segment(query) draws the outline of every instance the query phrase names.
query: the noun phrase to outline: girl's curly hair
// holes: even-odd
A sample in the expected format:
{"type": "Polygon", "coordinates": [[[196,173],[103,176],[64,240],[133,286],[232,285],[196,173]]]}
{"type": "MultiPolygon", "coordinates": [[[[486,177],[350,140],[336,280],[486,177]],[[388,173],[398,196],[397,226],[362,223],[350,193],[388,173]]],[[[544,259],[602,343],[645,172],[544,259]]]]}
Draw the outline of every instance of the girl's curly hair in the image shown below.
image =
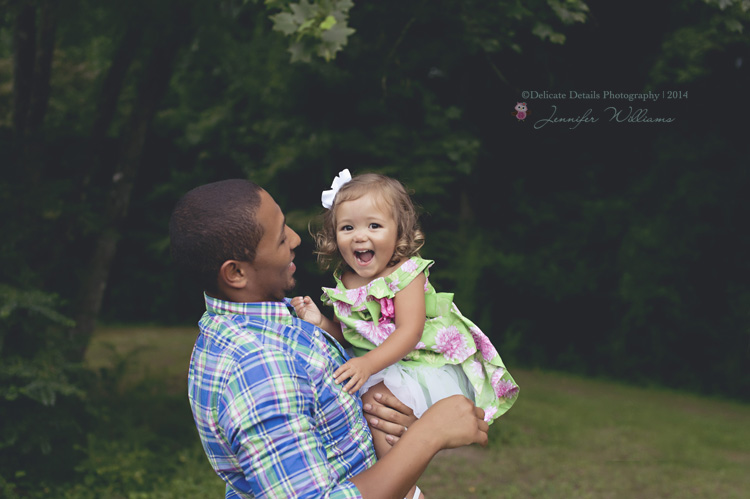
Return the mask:
{"type": "Polygon", "coordinates": [[[397,180],[380,174],[368,173],[355,176],[339,190],[330,209],[324,214],[321,228],[313,236],[315,240],[317,259],[322,269],[329,269],[332,263],[336,263],[336,270],[342,270],[347,267],[338,250],[336,234],[336,212],[339,205],[344,202],[358,199],[366,194],[373,193],[379,195],[381,201],[391,209],[393,218],[396,222],[397,228],[397,239],[394,253],[389,263],[391,267],[401,260],[416,255],[423,245],[425,239],[418,223],[418,216],[414,205],[404,186],[397,180]]]}

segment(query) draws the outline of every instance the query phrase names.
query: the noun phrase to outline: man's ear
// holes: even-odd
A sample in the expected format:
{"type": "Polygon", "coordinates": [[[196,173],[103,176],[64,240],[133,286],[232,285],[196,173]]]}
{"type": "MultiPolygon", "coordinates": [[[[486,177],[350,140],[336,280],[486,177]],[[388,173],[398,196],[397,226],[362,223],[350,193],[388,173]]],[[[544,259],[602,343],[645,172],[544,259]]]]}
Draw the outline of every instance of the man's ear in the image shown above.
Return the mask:
{"type": "Polygon", "coordinates": [[[246,287],[248,279],[248,274],[247,263],[235,260],[227,260],[221,266],[218,274],[219,286],[223,284],[232,289],[242,289],[246,287]]]}

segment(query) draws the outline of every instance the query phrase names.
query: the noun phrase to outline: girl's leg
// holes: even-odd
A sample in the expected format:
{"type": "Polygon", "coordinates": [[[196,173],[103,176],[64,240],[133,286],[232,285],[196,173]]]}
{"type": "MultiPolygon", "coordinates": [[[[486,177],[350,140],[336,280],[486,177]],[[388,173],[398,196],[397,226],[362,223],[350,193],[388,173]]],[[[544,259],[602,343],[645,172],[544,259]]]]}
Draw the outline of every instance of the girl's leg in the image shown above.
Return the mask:
{"type": "MultiPolygon", "coordinates": [[[[385,433],[378,429],[373,427],[370,424],[370,428],[373,439],[373,443],[377,457],[380,459],[391,449],[391,445],[385,440],[385,433]]],[[[370,388],[362,397],[363,404],[372,403],[375,401],[374,396],[376,393],[393,394],[382,382],[370,388]]],[[[409,499],[413,498],[416,490],[416,484],[409,492],[406,497],[409,499]]],[[[423,493],[420,494],[420,499],[426,499],[423,493]]]]}

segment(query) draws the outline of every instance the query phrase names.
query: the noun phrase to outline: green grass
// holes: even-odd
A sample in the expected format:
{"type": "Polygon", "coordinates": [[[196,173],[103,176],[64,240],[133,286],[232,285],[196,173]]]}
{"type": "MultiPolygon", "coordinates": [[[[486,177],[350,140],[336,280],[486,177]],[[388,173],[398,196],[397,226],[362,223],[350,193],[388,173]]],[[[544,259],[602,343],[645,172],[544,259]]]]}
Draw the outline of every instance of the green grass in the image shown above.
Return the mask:
{"type": "Polygon", "coordinates": [[[126,380],[132,382],[150,376],[156,376],[165,380],[176,389],[186,386],[186,382],[189,360],[197,333],[197,327],[165,327],[143,326],[138,327],[118,326],[116,327],[100,327],[96,332],[87,352],[85,361],[87,366],[93,369],[112,368],[121,370],[126,380]]]}
{"type": "MultiPolygon", "coordinates": [[[[750,405],[710,399],[681,393],[586,379],[559,373],[511,369],[522,390],[516,405],[490,428],[490,446],[445,451],[436,457],[419,483],[430,499],[475,497],[488,498],[745,498],[750,487],[750,405]]],[[[163,378],[167,391],[181,397],[186,391],[186,372],[196,328],[118,327],[98,330],[86,358],[90,366],[99,369],[120,365],[126,384],[137,384],[142,377],[163,378]]],[[[162,457],[174,461],[175,476],[165,476],[150,491],[145,483],[135,488],[139,491],[117,496],[112,490],[108,497],[144,498],[223,497],[223,487],[200,450],[197,434],[192,428],[179,435],[168,435],[185,445],[177,454],[162,457]]],[[[186,401],[170,414],[180,428],[189,428],[192,420],[186,401]]]]}
{"type": "Polygon", "coordinates": [[[129,499],[212,498],[224,497],[224,482],[215,475],[204,453],[194,426],[187,397],[187,370],[198,327],[117,327],[99,327],[86,354],[85,365],[110,381],[112,393],[107,395],[112,401],[109,413],[104,415],[100,430],[90,435],[88,450],[90,458],[83,466],[84,482],[59,493],[60,497],[80,499],[88,498],[129,499]]]}
{"type": "Polygon", "coordinates": [[[491,444],[485,449],[476,447],[445,452],[434,460],[422,482],[433,498],[469,497],[602,498],[647,498],[670,497],[721,498],[746,497],[750,486],[750,406],[656,389],[644,389],[556,373],[511,369],[522,390],[516,405],[491,428],[491,444]]]}

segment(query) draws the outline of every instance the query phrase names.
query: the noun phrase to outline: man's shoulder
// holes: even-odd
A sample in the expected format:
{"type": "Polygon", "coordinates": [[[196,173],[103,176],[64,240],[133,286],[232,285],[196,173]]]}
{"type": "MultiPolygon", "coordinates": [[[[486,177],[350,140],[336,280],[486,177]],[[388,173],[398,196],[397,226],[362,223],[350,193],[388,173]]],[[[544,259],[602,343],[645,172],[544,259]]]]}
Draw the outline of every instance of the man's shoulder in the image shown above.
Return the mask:
{"type": "Polygon", "coordinates": [[[204,344],[211,344],[212,348],[219,350],[236,358],[243,357],[250,354],[258,354],[264,352],[271,354],[285,353],[293,356],[300,342],[300,336],[304,336],[301,329],[293,324],[285,324],[261,317],[247,316],[221,315],[206,313],[200,320],[199,325],[201,332],[200,341],[202,336],[204,344]]]}
{"type": "Polygon", "coordinates": [[[218,393],[223,392],[225,388],[233,379],[251,376],[255,382],[261,382],[266,372],[291,373],[299,373],[305,371],[304,357],[294,343],[285,339],[283,329],[292,327],[256,318],[221,316],[214,316],[206,313],[199,323],[200,331],[193,350],[188,374],[189,384],[197,390],[207,390],[218,393]]]}

